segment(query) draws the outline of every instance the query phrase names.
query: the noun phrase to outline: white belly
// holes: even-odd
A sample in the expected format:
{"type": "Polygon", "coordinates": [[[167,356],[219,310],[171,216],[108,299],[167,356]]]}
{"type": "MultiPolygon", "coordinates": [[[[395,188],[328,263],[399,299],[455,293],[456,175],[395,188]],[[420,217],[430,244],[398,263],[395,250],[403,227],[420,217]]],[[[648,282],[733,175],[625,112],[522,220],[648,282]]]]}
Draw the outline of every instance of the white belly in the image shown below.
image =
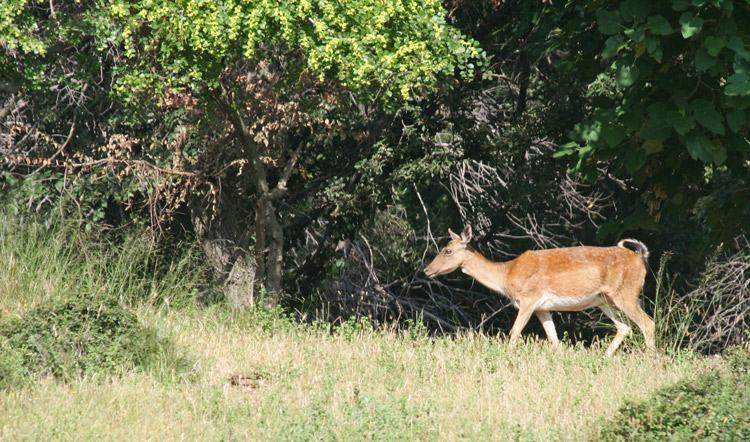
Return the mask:
{"type": "Polygon", "coordinates": [[[588,294],[577,296],[570,295],[562,296],[545,292],[535,305],[533,310],[550,311],[578,311],[598,306],[604,303],[604,297],[600,293],[588,294]]]}

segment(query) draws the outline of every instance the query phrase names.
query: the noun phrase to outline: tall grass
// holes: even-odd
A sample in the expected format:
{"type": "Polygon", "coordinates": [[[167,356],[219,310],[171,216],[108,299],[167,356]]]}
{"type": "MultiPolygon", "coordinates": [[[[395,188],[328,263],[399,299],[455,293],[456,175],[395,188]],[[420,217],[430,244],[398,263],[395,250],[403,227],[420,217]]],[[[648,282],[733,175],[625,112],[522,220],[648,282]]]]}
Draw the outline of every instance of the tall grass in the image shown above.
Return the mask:
{"type": "Polygon", "coordinates": [[[668,265],[672,255],[668,251],[661,256],[658,270],[654,276],[656,281],[654,303],[654,318],[656,326],[656,333],[657,347],[670,354],[677,353],[688,346],[690,339],[690,329],[700,307],[700,301],[696,299],[688,299],[686,303],[677,301],[684,301],[685,297],[678,294],[675,288],[675,278],[668,273],[668,265]]]}
{"type": "Polygon", "coordinates": [[[0,294],[0,315],[18,315],[46,303],[84,297],[114,299],[129,304],[145,302],[155,304],[187,304],[193,301],[204,274],[197,258],[197,248],[178,247],[179,254],[166,258],[154,251],[153,243],[148,235],[136,233],[107,238],[102,236],[96,238],[84,231],[77,222],[54,220],[43,223],[28,219],[12,220],[0,215],[0,294]]]}

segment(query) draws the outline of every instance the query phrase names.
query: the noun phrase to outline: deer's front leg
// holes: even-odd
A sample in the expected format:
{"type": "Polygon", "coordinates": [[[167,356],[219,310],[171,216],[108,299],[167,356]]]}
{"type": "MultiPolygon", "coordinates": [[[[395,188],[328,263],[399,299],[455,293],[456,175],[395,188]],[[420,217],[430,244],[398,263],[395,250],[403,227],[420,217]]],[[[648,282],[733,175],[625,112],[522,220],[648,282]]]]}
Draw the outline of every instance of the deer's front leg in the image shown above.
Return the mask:
{"type": "Polygon", "coordinates": [[[519,307],[519,311],[513,326],[511,330],[510,339],[511,344],[515,343],[523,330],[527,324],[533,311],[534,306],[535,302],[521,302],[519,307]]]}

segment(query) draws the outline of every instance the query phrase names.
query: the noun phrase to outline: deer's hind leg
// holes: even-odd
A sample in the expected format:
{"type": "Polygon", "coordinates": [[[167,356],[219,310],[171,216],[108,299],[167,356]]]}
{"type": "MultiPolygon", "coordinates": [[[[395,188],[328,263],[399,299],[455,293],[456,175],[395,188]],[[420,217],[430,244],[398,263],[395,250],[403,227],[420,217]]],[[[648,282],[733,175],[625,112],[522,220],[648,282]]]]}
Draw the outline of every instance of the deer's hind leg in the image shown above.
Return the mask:
{"type": "Polygon", "coordinates": [[[617,332],[606,352],[606,356],[610,357],[617,349],[631,331],[631,327],[628,323],[628,319],[623,317],[623,314],[609,304],[603,304],[598,307],[612,320],[616,327],[617,332]]]}
{"type": "Polygon", "coordinates": [[[647,348],[651,349],[655,349],[655,326],[654,322],[641,308],[638,301],[641,289],[635,286],[623,288],[623,292],[630,296],[614,297],[611,298],[614,305],[626,315],[628,319],[637,325],[643,334],[647,348]]]}
{"type": "Polygon", "coordinates": [[[556,345],[560,345],[560,343],[552,317],[551,312],[547,311],[534,311],[535,314],[542,324],[548,339],[552,344],[556,345]]]}

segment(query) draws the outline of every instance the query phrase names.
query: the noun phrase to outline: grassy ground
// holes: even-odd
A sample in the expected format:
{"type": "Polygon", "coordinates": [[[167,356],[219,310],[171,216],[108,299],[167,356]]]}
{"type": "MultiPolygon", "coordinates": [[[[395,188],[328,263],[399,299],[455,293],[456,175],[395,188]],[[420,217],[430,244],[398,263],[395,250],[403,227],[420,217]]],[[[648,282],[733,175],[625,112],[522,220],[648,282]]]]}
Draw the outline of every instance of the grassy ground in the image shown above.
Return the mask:
{"type": "Polygon", "coordinates": [[[150,262],[147,242],[135,239],[122,245],[94,246],[71,229],[21,231],[7,224],[0,227],[0,320],[19,318],[40,304],[94,295],[121,299],[143,324],[173,343],[174,349],[190,366],[176,372],[166,359],[162,369],[127,370],[117,373],[88,372],[65,382],[49,377],[33,378],[21,386],[0,390],[0,439],[7,440],[458,440],[576,440],[595,437],[603,420],[614,415],[626,401],[644,400],[656,389],[703,374],[723,361],[686,354],[671,356],[627,350],[605,360],[601,346],[555,348],[533,340],[511,348],[503,338],[471,333],[448,337],[429,337],[418,325],[403,331],[381,331],[349,322],[333,331],[324,326],[304,325],[263,313],[234,314],[220,307],[202,308],[175,301],[193,297],[197,281],[188,268],[189,255],[166,271],[159,271],[159,263],[150,262]]]}
{"type": "Polygon", "coordinates": [[[595,430],[599,419],[612,415],[625,400],[645,399],[650,392],[703,370],[707,362],[698,358],[672,358],[640,354],[621,354],[612,359],[603,359],[601,349],[555,348],[533,341],[512,349],[503,341],[472,334],[450,339],[406,336],[390,332],[373,332],[329,334],[311,329],[284,329],[271,332],[206,315],[184,316],[178,312],[156,313],[142,311],[142,318],[176,341],[195,359],[194,375],[165,382],[145,374],[133,373],[105,379],[82,379],[67,383],[48,381],[0,394],[0,415],[4,416],[0,436],[10,439],[122,439],[129,435],[131,439],[349,440],[356,439],[399,440],[485,440],[517,438],[537,440],[574,440],[595,430]]]}

